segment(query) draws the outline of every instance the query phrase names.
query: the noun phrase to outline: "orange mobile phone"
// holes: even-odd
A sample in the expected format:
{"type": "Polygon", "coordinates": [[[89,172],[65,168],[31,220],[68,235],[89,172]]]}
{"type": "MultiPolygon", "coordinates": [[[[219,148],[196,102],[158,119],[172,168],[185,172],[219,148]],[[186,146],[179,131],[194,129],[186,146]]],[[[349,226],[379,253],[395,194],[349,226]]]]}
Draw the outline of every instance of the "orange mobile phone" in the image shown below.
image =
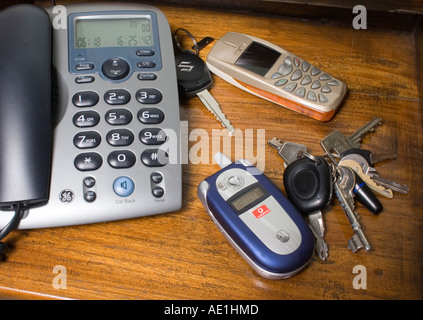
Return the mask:
{"type": "Polygon", "coordinates": [[[346,87],[345,83],[326,73],[302,59],[274,44],[256,37],[239,33],[229,32],[216,42],[207,57],[207,66],[213,73],[232,84],[255,95],[320,121],[329,121],[335,114],[346,94],[346,87]]]}

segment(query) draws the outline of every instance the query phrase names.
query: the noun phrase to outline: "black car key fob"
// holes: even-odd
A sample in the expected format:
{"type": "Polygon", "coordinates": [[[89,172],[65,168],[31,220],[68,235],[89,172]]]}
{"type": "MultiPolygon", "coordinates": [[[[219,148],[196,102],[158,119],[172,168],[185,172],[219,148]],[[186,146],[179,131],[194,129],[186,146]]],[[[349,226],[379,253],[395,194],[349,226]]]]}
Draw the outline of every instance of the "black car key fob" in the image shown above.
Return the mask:
{"type": "Polygon", "coordinates": [[[213,84],[213,80],[210,72],[203,60],[195,54],[189,51],[185,51],[180,53],[175,56],[176,69],[179,91],[183,96],[188,97],[193,97],[197,95],[197,93],[210,88],[213,84]]]}
{"type": "Polygon", "coordinates": [[[308,217],[309,224],[316,238],[316,252],[320,259],[326,260],[328,256],[328,246],[324,239],[325,230],[322,211],[329,202],[332,196],[333,183],[332,182],[332,170],[328,163],[323,158],[314,156],[307,154],[306,156],[290,163],[284,173],[284,180],[285,190],[288,197],[291,201],[303,215],[308,217]]]}
{"type": "Polygon", "coordinates": [[[332,194],[332,179],[331,170],[328,163],[323,159],[319,157],[312,157],[316,160],[312,160],[306,156],[293,162],[285,169],[283,177],[285,190],[290,200],[293,202],[300,212],[307,214],[321,209],[327,205],[331,198],[332,194]]]}

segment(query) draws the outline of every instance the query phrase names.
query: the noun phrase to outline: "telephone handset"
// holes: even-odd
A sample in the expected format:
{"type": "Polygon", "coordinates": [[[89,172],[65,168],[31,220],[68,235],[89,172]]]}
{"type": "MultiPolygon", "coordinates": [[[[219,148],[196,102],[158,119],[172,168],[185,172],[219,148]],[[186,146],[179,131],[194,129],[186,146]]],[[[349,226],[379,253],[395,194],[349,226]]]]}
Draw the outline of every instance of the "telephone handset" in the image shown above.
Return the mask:
{"type": "Polygon", "coordinates": [[[180,121],[176,74],[171,33],[167,20],[161,11],[154,7],[140,4],[121,3],[117,4],[83,4],[66,6],[66,28],[54,29],[51,23],[55,17],[52,8],[44,9],[30,5],[16,5],[3,10],[0,16],[0,101],[0,241],[12,228],[27,229],[93,223],[131,218],[174,211],[181,209],[182,191],[180,152],[180,121]]]}
{"type": "MultiPolygon", "coordinates": [[[[26,209],[30,206],[48,201],[48,196],[50,177],[51,138],[51,50],[50,21],[46,12],[36,7],[24,5],[5,9],[0,16],[0,38],[3,44],[0,48],[0,111],[0,208],[7,209],[14,212],[8,223],[0,232],[0,240],[17,227],[26,209]]],[[[4,244],[0,244],[0,254],[4,249],[4,244]]]]}

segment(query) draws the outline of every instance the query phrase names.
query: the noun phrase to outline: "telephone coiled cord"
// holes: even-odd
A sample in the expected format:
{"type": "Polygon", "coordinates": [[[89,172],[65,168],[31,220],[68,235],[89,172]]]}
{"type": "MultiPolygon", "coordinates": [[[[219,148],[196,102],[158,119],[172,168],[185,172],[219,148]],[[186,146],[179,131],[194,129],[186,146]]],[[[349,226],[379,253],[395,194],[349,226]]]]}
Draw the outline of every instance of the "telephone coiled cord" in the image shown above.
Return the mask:
{"type": "MultiPolygon", "coordinates": [[[[9,222],[4,228],[0,230],[0,241],[8,235],[9,233],[17,228],[23,216],[25,211],[25,207],[23,204],[19,203],[14,205],[14,210],[15,212],[13,216],[9,222]]],[[[1,242],[0,243],[0,256],[2,255],[6,247],[5,243],[1,242]]]]}

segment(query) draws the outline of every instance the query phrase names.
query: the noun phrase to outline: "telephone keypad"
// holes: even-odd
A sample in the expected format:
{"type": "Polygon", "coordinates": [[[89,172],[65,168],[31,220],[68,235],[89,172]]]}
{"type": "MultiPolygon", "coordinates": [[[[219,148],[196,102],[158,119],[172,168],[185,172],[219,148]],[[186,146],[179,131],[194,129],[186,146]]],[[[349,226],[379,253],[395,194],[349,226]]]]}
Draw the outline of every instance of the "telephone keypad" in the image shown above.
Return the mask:
{"type": "MultiPolygon", "coordinates": [[[[126,169],[134,166],[138,157],[130,150],[117,150],[110,152],[107,156],[107,164],[114,169],[126,169]]],[[[114,147],[128,147],[134,142],[134,133],[125,128],[119,128],[108,131],[105,138],[108,144],[114,147]]],[[[124,126],[130,124],[134,118],[130,109],[123,108],[107,109],[103,117],[110,126],[124,126]]],[[[103,163],[103,157],[97,153],[81,153],[74,160],[75,167],[81,171],[93,171],[99,169],[103,163]]],[[[146,167],[161,167],[166,165],[169,161],[167,152],[160,149],[148,149],[141,153],[140,160],[146,167]]],[[[167,134],[163,129],[156,127],[144,127],[139,132],[139,139],[145,145],[160,145],[167,141],[167,134]]],[[[78,132],[74,137],[74,145],[80,149],[95,149],[101,142],[101,135],[94,131],[78,132]]],[[[81,128],[88,128],[97,126],[101,119],[99,113],[93,110],[85,110],[76,113],[73,118],[74,126],[81,128]]],[[[127,105],[131,99],[131,94],[128,90],[120,88],[106,91],[103,97],[105,104],[113,106],[120,106],[127,105]]],[[[137,117],[141,124],[148,125],[163,123],[165,115],[161,109],[152,107],[138,109],[137,117]]],[[[156,88],[142,88],[135,93],[136,100],[141,104],[158,104],[163,98],[162,93],[156,88]]],[[[99,94],[93,91],[80,91],[75,94],[72,99],[73,104],[78,107],[92,107],[97,105],[99,101],[99,94]]],[[[113,191],[120,197],[127,197],[133,192],[135,185],[129,177],[118,177],[113,184],[113,191]]],[[[150,176],[152,195],[156,198],[162,198],[165,192],[163,184],[164,178],[161,173],[155,172],[150,176]]],[[[94,178],[88,177],[84,180],[84,199],[88,202],[93,202],[97,197],[96,192],[86,185],[87,181],[95,181],[94,178]]],[[[140,73],[136,77],[141,80],[155,80],[157,76],[153,73],[140,73]]],[[[83,81],[75,81],[79,83],[86,83],[83,81]]]]}
{"type": "Polygon", "coordinates": [[[304,98],[310,101],[324,104],[329,102],[329,98],[324,94],[329,94],[333,91],[329,86],[336,86],[340,84],[329,75],[323,72],[318,68],[312,65],[306,61],[302,60],[297,57],[292,58],[288,55],[280,66],[279,66],[277,71],[272,74],[271,78],[277,80],[274,84],[276,86],[281,87],[286,91],[292,93],[301,98],[304,98]],[[317,77],[317,79],[312,80],[312,77],[317,77]],[[297,87],[300,83],[301,87],[297,87]]]}
{"type": "MultiPolygon", "coordinates": [[[[121,80],[128,76],[130,69],[129,65],[124,59],[116,57],[108,60],[102,64],[101,71],[106,78],[113,80],[121,80]]],[[[108,165],[114,169],[124,169],[134,167],[138,157],[130,150],[117,150],[111,152],[106,156],[108,165]]],[[[133,120],[132,105],[127,108],[117,108],[105,110],[104,117],[105,122],[112,126],[123,126],[131,124],[133,120]]],[[[134,133],[126,128],[117,128],[104,133],[105,139],[111,147],[128,147],[134,143],[134,133]]],[[[169,154],[161,149],[147,149],[142,152],[140,158],[142,164],[148,167],[162,167],[169,163],[169,154]]],[[[168,138],[166,132],[158,127],[146,127],[139,130],[139,140],[145,145],[162,145],[168,138]]],[[[102,166],[103,158],[99,153],[84,153],[78,155],[74,161],[75,167],[81,171],[97,170],[102,166]]],[[[165,114],[160,108],[149,107],[137,110],[137,117],[141,125],[156,125],[164,122],[165,114]]],[[[117,107],[127,105],[131,100],[131,94],[128,90],[121,88],[115,88],[106,91],[103,96],[104,102],[108,105],[117,107]]],[[[96,127],[102,118],[95,110],[88,110],[75,113],[73,120],[75,127],[84,128],[96,127]]],[[[92,131],[78,133],[74,138],[74,145],[80,149],[96,148],[101,143],[101,137],[99,133],[92,131]]],[[[137,102],[141,104],[153,105],[161,102],[163,98],[162,92],[154,87],[140,89],[134,93],[137,102]]],[[[72,103],[76,106],[81,108],[97,106],[99,100],[99,93],[92,91],[80,91],[73,96],[72,103]]],[[[136,184],[128,177],[123,176],[117,178],[113,184],[113,190],[119,197],[128,197],[134,190],[136,184]]],[[[163,183],[164,178],[162,173],[154,172],[150,177],[152,195],[156,198],[162,198],[165,192],[163,183]]],[[[155,72],[142,72],[137,74],[137,79],[141,81],[153,81],[158,78],[155,72]]],[[[144,60],[138,62],[135,66],[146,71],[157,66],[155,60],[144,60]]],[[[94,201],[98,195],[86,185],[84,180],[84,199],[88,202],[94,201]]],[[[77,84],[92,83],[95,79],[93,75],[82,75],[74,79],[77,84]]],[[[141,49],[135,52],[138,57],[153,57],[156,53],[151,49],[141,49]]],[[[93,63],[77,64],[78,71],[85,71],[94,68],[93,63]]]]}
{"type": "MultiPolygon", "coordinates": [[[[105,137],[109,145],[116,147],[123,147],[131,145],[134,140],[134,134],[128,129],[123,128],[110,130],[105,137]]],[[[78,155],[74,161],[75,167],[81,171],[86,171],[97,170],[103,163],[102,156],[96,153],[84,153],[78,155]]],[[[111,152],[108,156],[107,161],[112,168],[128,168],[133,166],[136,161],[136,157],[132,152],[125,150],[111,152]]],[[[162,150],[158,149],[148,149],[143,152],[140,158],[142,163],[149,167],[160,167],[168,164],[168,154],[162,150]]],[[[80,149],[85,149],[96,148],[101,142],[101,138],[100,134],[94,131],[79,132],[75,135],[73,141],[75,146],[80,149]]],[[[159,145],[164,143],[167,139],[167,134],[162,128],[144,128],[139,133],[139,138],[142,143],[146,145],[159,145]]],[[[113,126],[118,126],[130,124],[133,118],[131,111],[127,109],[120,108],[118,109],[110,109],[105,114],[105,119],[107,123],[113,126]]],[[[96,111],[90,110],[77,112],[74,116],[73,121],[74,125],[81,128],[95,127],[100,122],[100,116],[96,111]]],[[[137,114],[138,120],[144,124],[159,124],[164,121],[165,116],[164,112],[158,108],[151,107],[140,109],[137,114]]],[[[128,104],[131,98],[131,93],[124,89],[111,89],[104,93],[104,101],[110,105],[124,105],[128,104]]],[[[78,107],[92,107],[98,104],[99,96],[95,91],[80,91],[75,94],[72,99],[73,104],[78,107]]],[[[160,91],[154,88],[144,88],[136,91],[136,98],[139,103],[144,104],[156,104],[160,102],[163,97],[160,91]]],[[[147,74],[148,79],[153,74],[147,74]]],[[[156,196],[161,192],[154,192],[156,196]]]]}

